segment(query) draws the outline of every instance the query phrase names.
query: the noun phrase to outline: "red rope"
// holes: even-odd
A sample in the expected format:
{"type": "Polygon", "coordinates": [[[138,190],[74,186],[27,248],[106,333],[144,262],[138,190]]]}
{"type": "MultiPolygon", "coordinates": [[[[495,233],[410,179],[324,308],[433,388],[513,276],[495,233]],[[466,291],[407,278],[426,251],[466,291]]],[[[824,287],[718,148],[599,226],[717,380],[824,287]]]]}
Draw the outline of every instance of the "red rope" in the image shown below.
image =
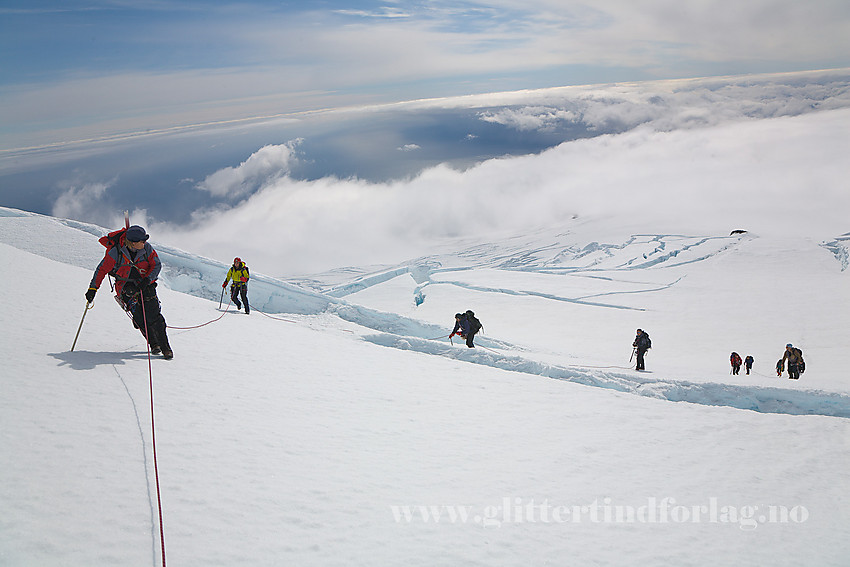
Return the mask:
{"type": "Polygon", "coordinates": [[[201,324],[200,325],[184,327],[168,326],[166,327],[170,329],[182,330],[186,330],[200,328],[202,327],[218,321],[227,313],[231,304],[229,303],[226,308],[224,312],[217,318],[201,324]]]}
{"type": "Polygon", "coordinates": [[[162,559],[162,567],[166,567],[166,554],[164,534],[163,517],[160,484],[158,470],[156,443],[156,435],[154,407],[154,397],[152,371],[151,353],[150,349],[149,332],[144,305],[144,297],[140,297],[141,304],[145,329],[146,344],[148,356],[151,420],[152,443],[153,449],[153,460],[155,475],[160,532],[160,536],[162,559]]]}
{"type": "Polygon", "coordinates": [[[255,309],[255,311],[256,311],[263,315],[267,317],[275,320],[293,323],[298,323],[295,321],[270,315],[263,312],[255,309]]]}

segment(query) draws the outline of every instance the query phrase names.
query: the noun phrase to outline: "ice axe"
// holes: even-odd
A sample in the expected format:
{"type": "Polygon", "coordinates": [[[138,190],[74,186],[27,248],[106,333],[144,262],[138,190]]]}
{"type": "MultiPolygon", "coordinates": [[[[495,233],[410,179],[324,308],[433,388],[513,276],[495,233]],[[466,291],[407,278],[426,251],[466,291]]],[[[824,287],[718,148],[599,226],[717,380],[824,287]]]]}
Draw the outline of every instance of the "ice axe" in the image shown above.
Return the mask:
{"type": "Polygon", "coordinates": [[[87,302],[84,311],[77,331],[75,337],[74,341],[70,350],[73,352],[81,330],[87,311],[92,308],[94,304],[87,302]]]}
{"type": "Polygon", "coordinates": [[[223,300],[224,293],[225,291],[225,287],[222,287],[221,297],[220,299],[219,308],[220,310],[223,300]]]}

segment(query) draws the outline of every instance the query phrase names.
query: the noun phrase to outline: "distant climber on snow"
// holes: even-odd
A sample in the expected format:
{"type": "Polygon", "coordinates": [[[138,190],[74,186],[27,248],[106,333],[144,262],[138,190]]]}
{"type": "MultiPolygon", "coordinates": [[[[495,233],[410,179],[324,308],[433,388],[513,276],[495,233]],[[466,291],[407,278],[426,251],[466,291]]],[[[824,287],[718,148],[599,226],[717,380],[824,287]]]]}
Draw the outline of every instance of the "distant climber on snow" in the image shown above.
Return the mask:
{"type": "Polygon", "coordinates": [[[173,353],[168,340],[165,321],[156,292],[156,280],[161,270],[161,262],[155,250],[147,241],[149,236],[141,226],[134,225],[110,233],[99,240],[107,249],[104,257],[96,269],[85,296],[88,303],[92,303],[103,280],[107,274],[115,278],[115,292],[119,302],[126,312],[132,316],[133,324],[147,340],[152,354],[162,354],[165,359],[173,359],[173,353]]]}
{"type": "Polygon", "coordinates": [[[645,354],[651,347],[651,341],[649,335],[640,328],[636,332],[636,337],[633,343],[634,351],[637,355],[637,359],[636,370],[645,370],[645,354]]]}
{"type": "Polygon", "coordinates": [[[464,313],[457,313],[455,316],[456,321],[452,332],[448,338],[458,335],[466,340],[466,345],[470,348],[474,348],[473,340],[475,334],[479,332],[482,328],[482,324],[475,316],[473,311],[468,310],[464,313]]]}
{"type": "Polygon", "coordinates": [[[236,306],[238,310],[242,308],[242,303],[244,303],[245,313],[250,314],[250,308],[247,295],[247,283],[250,278],[249,270],[246,264],[242,262],[241,258],[237,257],[233,260],[233,264],[227,273],[226,278],[221,287],[226,288],[228,281],[232,280],[231,291],[231,300],[236,306]],[[242,302],[240,304],[239,296],[241,295],[242,302]]]}
{"type": "Polygon", "coordinates": [[[750,355],[747,355],[745,359],[744,360],[744,364],[747,376],[748,374],[749,376],[754,362],[754,358],[750,355]]]}
{"type": "Polygon", "coordinates": [[[730,361],[732,368],[732,375],[739,375],[740,368],[743,362],[740,356],[737,352],[732,352],[730,356],[730,361]]]}
{"type": "Polygon", "coordinates": [[[778,364],[778,375],[781,375],[785,361],[787,360],[787,368],[789,376],[789,379],[799,379],[800,375],[805,371],[805,364],[802,351],[798,348],[794,347],[791,343],[787,343],[784,355],[778,364]]]}

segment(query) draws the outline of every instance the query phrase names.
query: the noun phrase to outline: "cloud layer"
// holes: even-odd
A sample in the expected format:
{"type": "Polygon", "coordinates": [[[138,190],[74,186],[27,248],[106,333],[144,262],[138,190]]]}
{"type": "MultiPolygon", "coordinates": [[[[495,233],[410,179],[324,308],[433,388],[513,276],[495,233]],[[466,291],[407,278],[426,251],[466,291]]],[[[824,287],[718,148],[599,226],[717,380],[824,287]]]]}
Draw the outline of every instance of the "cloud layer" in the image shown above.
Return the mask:
{"type": "Polygon", "coordinates": [[[557,226],[569,231],[607,216],[625,232],[660,232],[690,234],[723,234],[734,228],[795,233],[830,239],[849,230],[843,223],[850,193],[846,191],[850,96],[850,72],[821,72],[772,76],[657,82],[496,93],[330,112],[286,126],[293,135],[283,139],[279,122],[268,125],[269,141],[253,144],[248,131],[212,131],[209,136],[175,136],[169,145],[129,146],[126,153],[108,163],[125,162],[119,173],[99,176],[79,170],[60,183],[52,214],[113,226],[123,208],[135,209],[133,217],[160,240],[213,258],[245,257],[262,272],[278,275],[300,274],[349,265],[398,262],[431,252],[436,247],[557,226]],[[175,184],[164,183],[148,153],[168,154],[179,179],[202,179],[175,184]],[[133,188],[124,187],[131,166],[154,174],[133,188]],[[209,154],[240,139],[244,153],[209,154]]]}
{"type": "MultiPolygon", "coordinates": [[[[569,231],[573,223],[613,218],[622,231],[723,235],[735,227],[766,233],[804,234],[821,240],[849,230],[850,195],[845,189],[849,172],[845,158],[850,148],[850,109],[804,115],[666,132],[644,127],[625,133],[568,142],[537,155],[488,160],[461,172],[445,166],[430,168],[414,178],[386,183],[371,183],[354,179],[325,178],[312,181],[295,180],[286,175],[268,180],[257,193],[231,209],[198,212],[192,227],[154,226],[157,239],[213,257],[249,257],[258,271],[279,275],[292,275],[347,265],[399,262],[416,256],[455,239],[484,240],[491,237],[558,225],[569,231]]],[[[283,167],[289,156],[279,156],[283,167]]]]}

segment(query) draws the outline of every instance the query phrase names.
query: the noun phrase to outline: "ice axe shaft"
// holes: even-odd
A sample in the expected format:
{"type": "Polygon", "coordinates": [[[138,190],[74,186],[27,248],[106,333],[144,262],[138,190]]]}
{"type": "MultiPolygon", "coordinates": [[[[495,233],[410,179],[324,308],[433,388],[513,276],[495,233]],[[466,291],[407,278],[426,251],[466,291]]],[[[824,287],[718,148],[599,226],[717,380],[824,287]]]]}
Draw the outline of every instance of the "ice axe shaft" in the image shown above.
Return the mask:
{"type": "Polygon", "coordinates": [[[87,302],[84,311],[78,328],[76,333],[74,341],[71,348],[71,352],[73,352],[81,330],[87,311],[93,307],[93,303],[87,302]]]}
{"type": "Polygon", "coordinates": [[[223,301],[224,291],[225,293],[225,289],[223,286],[220,301],[219,308],[220,310],[223,301]]]}

